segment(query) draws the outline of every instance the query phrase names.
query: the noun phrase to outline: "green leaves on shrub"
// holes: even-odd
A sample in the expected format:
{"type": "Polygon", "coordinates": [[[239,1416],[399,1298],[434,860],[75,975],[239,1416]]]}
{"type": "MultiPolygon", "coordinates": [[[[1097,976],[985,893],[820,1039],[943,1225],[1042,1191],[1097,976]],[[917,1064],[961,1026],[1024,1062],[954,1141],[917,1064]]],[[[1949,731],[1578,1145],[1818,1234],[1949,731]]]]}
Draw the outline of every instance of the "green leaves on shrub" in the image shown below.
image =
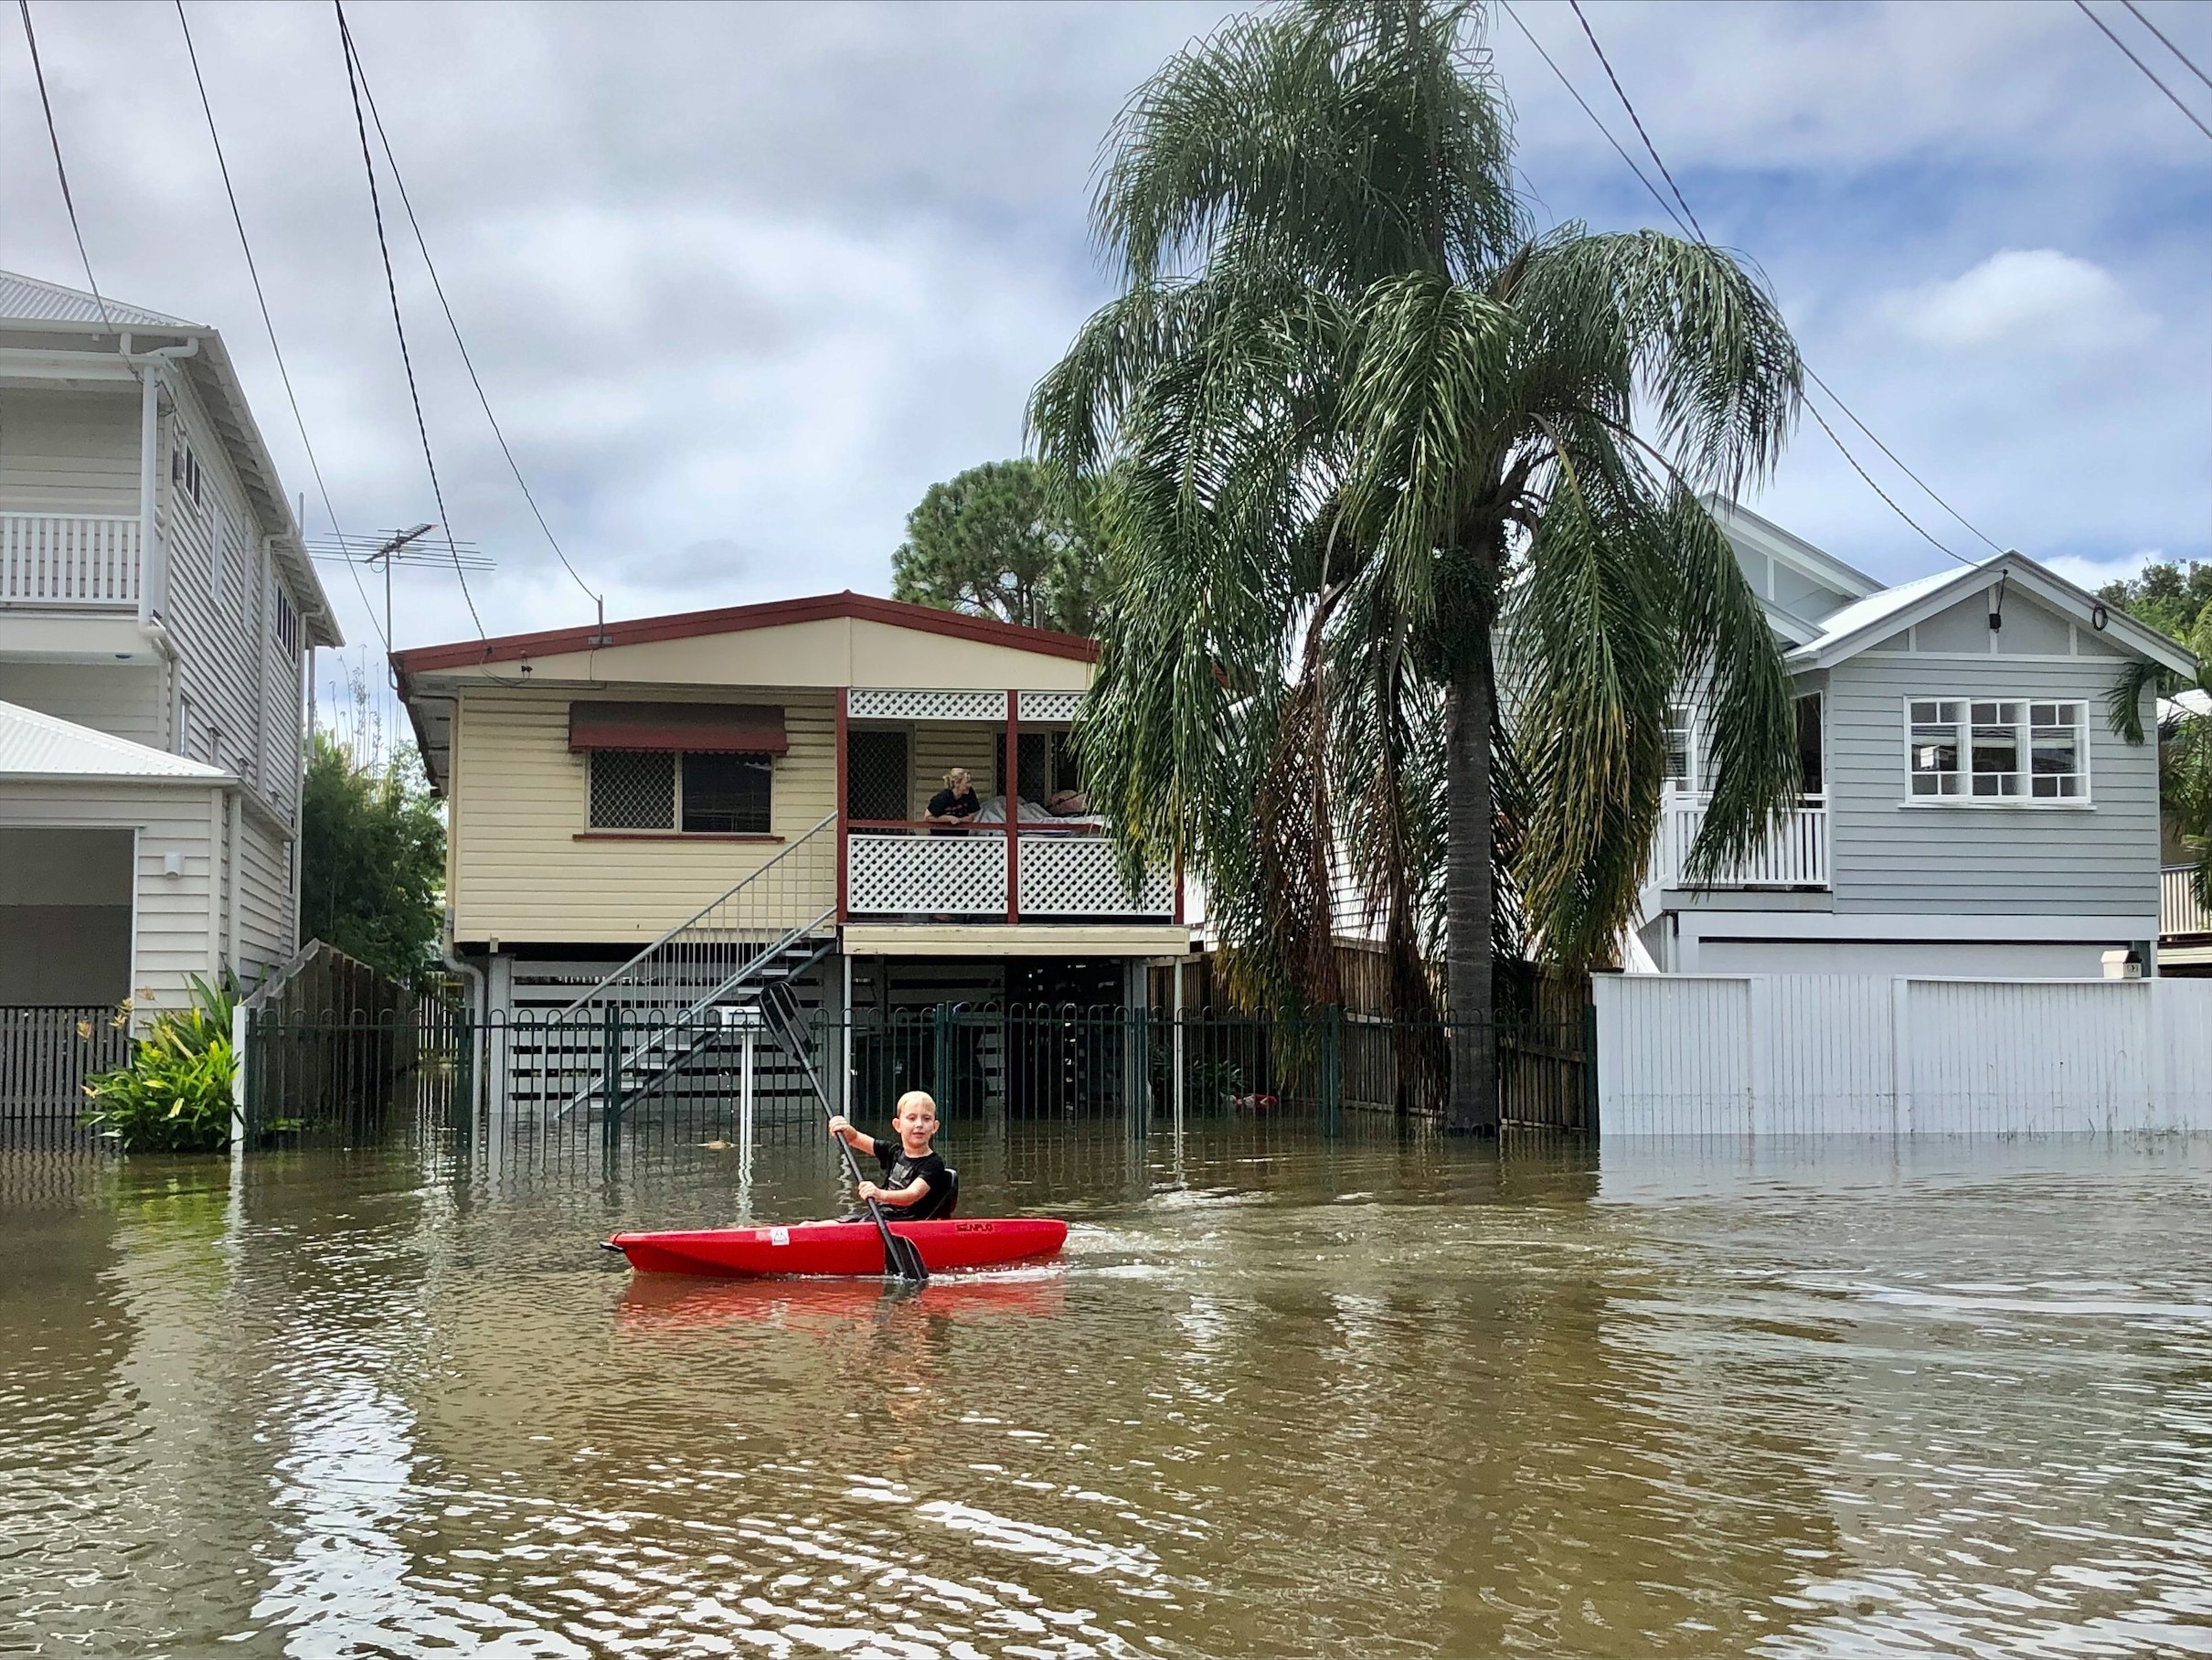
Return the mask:
{"type": "Polygon", "coordinates": [[[231,1039],[232,1017],[239,994],[235,977],[227,974],[219,988],[193,976],[191,1007],[155,1017],[138,1043],[131,1065],[90,1078],[83,1088],[92,1103],[83,1116],[86,1126],[117,1141],[125,1152],[209,1152],[225,1150],[230,1141],[233,1080],[236,1063],[231,1039]]]}

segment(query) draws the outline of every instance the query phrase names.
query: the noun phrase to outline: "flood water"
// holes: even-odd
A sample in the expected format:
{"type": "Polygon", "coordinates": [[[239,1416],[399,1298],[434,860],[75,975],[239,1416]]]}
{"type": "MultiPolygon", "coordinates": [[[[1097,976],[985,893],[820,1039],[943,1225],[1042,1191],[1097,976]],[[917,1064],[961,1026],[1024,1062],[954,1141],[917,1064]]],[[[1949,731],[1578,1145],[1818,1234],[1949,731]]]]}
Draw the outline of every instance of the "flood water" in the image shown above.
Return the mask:
{"type": "Polygon", "coordinates": [[[0,1651],[62,1655],[2155,1655],[2212,1652],[2212,1149],[2193,1142],[1482,1146],[1246,1126],[1131,1142],[1115,1126],[952,1127],[967,1212],[1049,1208],[1075,1225],[1059,1263],[888,1297],[873,1284],[649,1282],[594,1246],[611,1229],[822,1215],[837,1198],[823,1148],[697,1149],[549,1169],[425,1146],[199,1163],[0,1156],[0,1651]]]}

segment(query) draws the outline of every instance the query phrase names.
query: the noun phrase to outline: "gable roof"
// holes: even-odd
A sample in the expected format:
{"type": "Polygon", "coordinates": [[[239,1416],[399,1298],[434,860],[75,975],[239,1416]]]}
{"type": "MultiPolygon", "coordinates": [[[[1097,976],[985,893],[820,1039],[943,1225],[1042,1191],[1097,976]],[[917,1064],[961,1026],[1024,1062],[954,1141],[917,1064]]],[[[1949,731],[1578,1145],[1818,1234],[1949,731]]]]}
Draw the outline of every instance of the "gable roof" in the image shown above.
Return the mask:
{"type": "Polygon", "coordinates": [[[1856,600],[1880,591],[1881,582],[1741,505],[1717,494],[1708,494],[1700,500],[1731,541],[1792,569],[1821,586],[1856,600]]]}
{"type": "MultiPolygon", "coordinates": [[[[196,342],[198,350],[176,363],[177,373],[189,381],[221,438],[262,534],[274,537],[277,559],[298,599],[305,633],[314,645],[334,646],[344,644],[335,613],[302,538],[302,532],[218,330],[17,272],[0,271],[0,330],[84,337],[86,344],[67,348],[102,353],[122,350],[123,332],[143,332],[196,342]],[[101,306],[103,299],[109,322],[102,323],[101,306]]],[[[141,349],[159,342],[131,342],[141,349]]]]}
{"type": "Polygon", "coordinates": [[[1792,668],[1825,668],[1841,662],[2005,579],[2057,611],[2099,631],[2103,637],[2137,656],[2186,676],[2196,671],[2196,658],[2171,638],[2118,610],[2109,608],[2092,595],[2021,553],[2008,552],[1951,570],[1937,572],[1858,600],[1824,620],[1818,636],[1785,654],[1792,668]]]}
{"type": "Polygon", "coordinates": [[[677,639],[736,633],[818,621],[855,619],[1077,661],[1095,661],[1097,643],[1088,638],[845,591],[836,593],[473,641],[416,647],[390,653],[390,661],[401,676],[677,639]]]}
{"type": "Polygon", "coordinates": [[[137,781],[217,786],[232,781],[224,771],[13,704],[0,703],[0,780],[49,779],[137,781]]]}

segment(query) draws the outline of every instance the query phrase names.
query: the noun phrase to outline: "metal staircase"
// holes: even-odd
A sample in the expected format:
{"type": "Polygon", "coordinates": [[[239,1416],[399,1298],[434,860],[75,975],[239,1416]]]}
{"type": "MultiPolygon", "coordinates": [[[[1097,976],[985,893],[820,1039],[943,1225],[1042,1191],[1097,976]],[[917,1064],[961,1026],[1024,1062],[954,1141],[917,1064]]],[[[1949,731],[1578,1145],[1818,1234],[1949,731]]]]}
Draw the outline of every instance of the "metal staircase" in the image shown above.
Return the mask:
{"type": "Polygon", "coordinates": [[[540,1076],[563,1080],[561,1115],[590,1109],[593,1101],[612,1112],[671,1084],[685,1069],[718,1052],[729,1034],[759,1020],[759,1005],[772,990],[788,989],[835,948],[835,839],[834,813],[789,844],[763,866],[663,935],[547,1019],[540,1076]]]}

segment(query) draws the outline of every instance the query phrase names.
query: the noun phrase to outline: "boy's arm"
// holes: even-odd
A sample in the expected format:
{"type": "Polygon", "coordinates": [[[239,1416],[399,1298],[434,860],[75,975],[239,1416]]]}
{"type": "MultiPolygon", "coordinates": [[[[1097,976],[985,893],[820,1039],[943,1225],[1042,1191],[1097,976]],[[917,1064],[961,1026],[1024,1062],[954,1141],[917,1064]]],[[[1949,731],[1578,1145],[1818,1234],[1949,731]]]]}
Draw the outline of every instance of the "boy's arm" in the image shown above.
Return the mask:
{"type": "Polygon", "coordinates": [[[880,1203],[899,1208],[909,1208],[920,1202],[931,1190],[929,1182],[923,1178],[918,1177],[906,1186],[896,1190],[884,1189],[870,1182],[861,1182],[858,1191],[864,1199],[872,1197],[880,1203]]]}
{"type": "Polygon", "coordinates": [[[854,1128],[844,1115],[834,1115],[829,1122],[829,1131],[833,1136],[843,1141],[858,1152],[872,1155],[876,1152],[876,1144],[873,1138],[854,1128]]]}

